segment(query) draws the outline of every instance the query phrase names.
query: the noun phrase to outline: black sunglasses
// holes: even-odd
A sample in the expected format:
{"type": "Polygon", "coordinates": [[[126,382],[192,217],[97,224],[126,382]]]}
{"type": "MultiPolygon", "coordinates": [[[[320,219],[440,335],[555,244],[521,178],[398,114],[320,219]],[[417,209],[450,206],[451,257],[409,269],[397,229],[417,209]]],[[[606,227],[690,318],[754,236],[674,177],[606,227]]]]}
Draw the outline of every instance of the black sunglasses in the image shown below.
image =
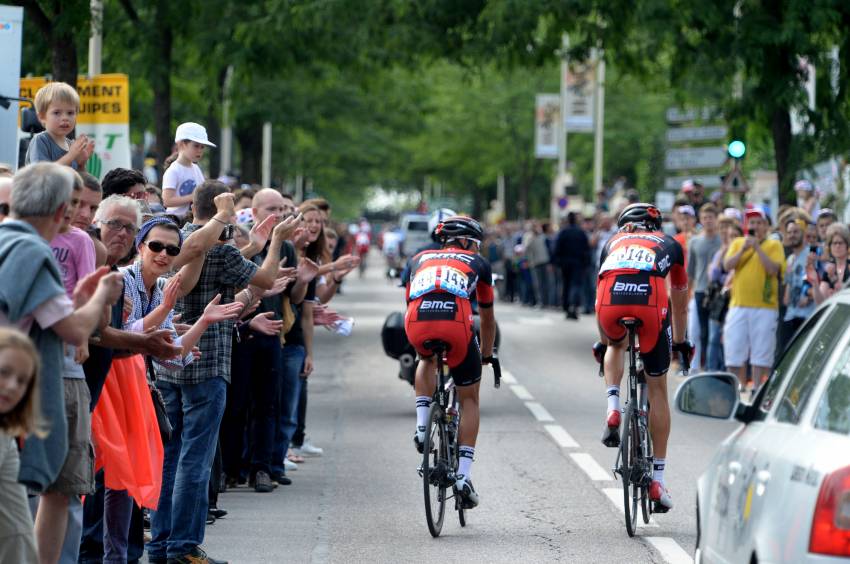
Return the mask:
{"type": "Polygon", "coordinates": [[[6,203],[0,203],[0,215],[9,215],[10,211],[10,204],[6,203]]]}
{"type": "Polygon", "coordinates": [[[154,253],[159,253],[165,250],[168,256],[175,257],[179,255],[180,251],[180,247],[173,245],[167,245],[161,242],[157,241],[149,241],[144,244],[154,253]]]}

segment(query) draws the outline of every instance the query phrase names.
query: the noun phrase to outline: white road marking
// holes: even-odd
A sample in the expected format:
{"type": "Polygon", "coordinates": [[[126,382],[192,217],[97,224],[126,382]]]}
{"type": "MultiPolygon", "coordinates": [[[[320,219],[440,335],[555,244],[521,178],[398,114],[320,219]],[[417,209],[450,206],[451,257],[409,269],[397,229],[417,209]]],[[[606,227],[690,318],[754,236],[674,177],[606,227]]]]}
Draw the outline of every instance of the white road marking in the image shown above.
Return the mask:
{"type": "Polygon", "coordinates": [[[693,564],[694,561],[691,555],[682,548],[674,539],[667,537],[646,537],[646,539],[662,556],[669,564],[693,564]]]}
{"type": "MultiPolygon", "coordinates": [[[[623,503],[623,492],[622,488],[603,488],[602,491],[622,514],[624,514],[623,503]]],[[[639,514],[637,520],[637,527],[658,527],[657,523],[651,516],[649,524],[643,524],[642,515],[639,514]]],[[[637,509],[640,514],[640,508],[638,505],[637,509]]]]}
{"type": "Polygon", "coordinates": [[[518,383],[516,379],[510,371],[503,369],[501,375],[501,380],[505,383],[510,385],[518,383]]]}
{"type": "Polygon", "coordinates": [[[526,401],[525,405],[539,422],[551,422],[555,420],[552,416],[544,406],[538,402],[526,401]]]}
{"type": "Polygon", "coordinates": [[[518,399],[525,401],[534,399],[531,393],[523,385],[515,384],[511,385],[511,389],[518,399]]]}
{"type": "Polygon", "coordinates": [[[581,470],[585,472],[591,480],[598,481],[611,481],[616,479],[612,473],[606,470],[588,453],[571,453],[570,457],[574,460],[581,470]]]}
{"type": "Polygon", "coordinates": [[[547,425],[544,425],[545,430],[549,433],[553,440],[562,448],[577,448],[579,445],[562,426],[555,424],[551,424],[547,425]]]}

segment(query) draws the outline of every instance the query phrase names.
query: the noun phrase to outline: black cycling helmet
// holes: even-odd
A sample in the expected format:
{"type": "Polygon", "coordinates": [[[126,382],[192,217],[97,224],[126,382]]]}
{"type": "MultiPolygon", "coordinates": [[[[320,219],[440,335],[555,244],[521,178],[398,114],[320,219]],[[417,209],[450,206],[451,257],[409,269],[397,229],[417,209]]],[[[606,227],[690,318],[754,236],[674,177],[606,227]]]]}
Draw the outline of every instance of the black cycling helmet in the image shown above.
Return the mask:
{"type": "Polygon", "coordinates": [[[479,243],[483,240],[484,234],[481,225],[475,220],[469,217],[463,216],[454,216],[443,220],[435,230],[435,235],[439,242],[444,243],[453,239],[473,239],[479,243]]]}
{"type": "Polygon", "coordinates": [[[622,228],[628,224],[643,224],[647,230],[657,231],[661,229],[662,219],[662,215],[660,210],[655,205],[646,203],[635,203],[627,206],[621,213],[618,219],[618,228],[622,228]]]}

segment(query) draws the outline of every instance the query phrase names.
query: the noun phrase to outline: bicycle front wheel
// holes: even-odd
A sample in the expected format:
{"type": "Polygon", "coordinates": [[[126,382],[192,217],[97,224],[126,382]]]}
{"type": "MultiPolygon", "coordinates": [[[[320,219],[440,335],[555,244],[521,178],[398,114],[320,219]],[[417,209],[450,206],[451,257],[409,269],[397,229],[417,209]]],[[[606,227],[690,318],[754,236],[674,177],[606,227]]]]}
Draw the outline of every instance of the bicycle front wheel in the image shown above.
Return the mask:
{"type": "Polygon", "coordinates": [[[621,432],[621,475],[624,499],[624,514],[627,533],[632,538],[635,534],[637,525],[639,489],[638,484],[633,484],[632,475],[639,471],[637,459],[638,445],[634,405],[630,402],[626,411],[621,432]]]}
{"type": "Polygon", "coordinates": [[[450,464],[447,451],[447,441],[443,409],[436,401],[431,404],[428,424],[423,451],[422,473],[426,519],[430,534],[434,537],[439,537],[444,519],[446,499],[446,486],[450,464]]]}

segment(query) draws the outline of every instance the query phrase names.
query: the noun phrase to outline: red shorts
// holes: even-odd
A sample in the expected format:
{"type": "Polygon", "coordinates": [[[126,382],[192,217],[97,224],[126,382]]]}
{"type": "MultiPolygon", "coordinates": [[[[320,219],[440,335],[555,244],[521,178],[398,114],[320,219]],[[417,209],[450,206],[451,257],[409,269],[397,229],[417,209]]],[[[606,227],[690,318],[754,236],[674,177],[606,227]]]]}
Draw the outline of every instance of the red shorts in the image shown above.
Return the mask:
{"type": "Polygon", "coordinates": [[[441,340],[450,346],[446,356],[448,365],[452,370],[452,376],[457,386],[471,385],[481,379],[481,362],[480,353],[474,331],[472,309],[469,301],[444,292],[436,292],[419,297],[410,302],[405,317],[405,330],[409,341],[421,357],[429,357],[434,354],[424,348],[424,343],[429,340],[441,340]]]}
{"type": "Polygon", "coordinates": [[[629,317],[639,319],[641,323],[637,330],[641,353],[646,372],[651,375],[659,375],[665,373],[669,367],[671,341],[668,318],[669,303],[665,280],[660,277],[641,274],[632,274],[611,272],[598,281],[596,307],[597,319],[600,329],[611,341],[618,342],[625,338],[627,334],[626,329],[618,323],[622,318],[629,317]]]}

